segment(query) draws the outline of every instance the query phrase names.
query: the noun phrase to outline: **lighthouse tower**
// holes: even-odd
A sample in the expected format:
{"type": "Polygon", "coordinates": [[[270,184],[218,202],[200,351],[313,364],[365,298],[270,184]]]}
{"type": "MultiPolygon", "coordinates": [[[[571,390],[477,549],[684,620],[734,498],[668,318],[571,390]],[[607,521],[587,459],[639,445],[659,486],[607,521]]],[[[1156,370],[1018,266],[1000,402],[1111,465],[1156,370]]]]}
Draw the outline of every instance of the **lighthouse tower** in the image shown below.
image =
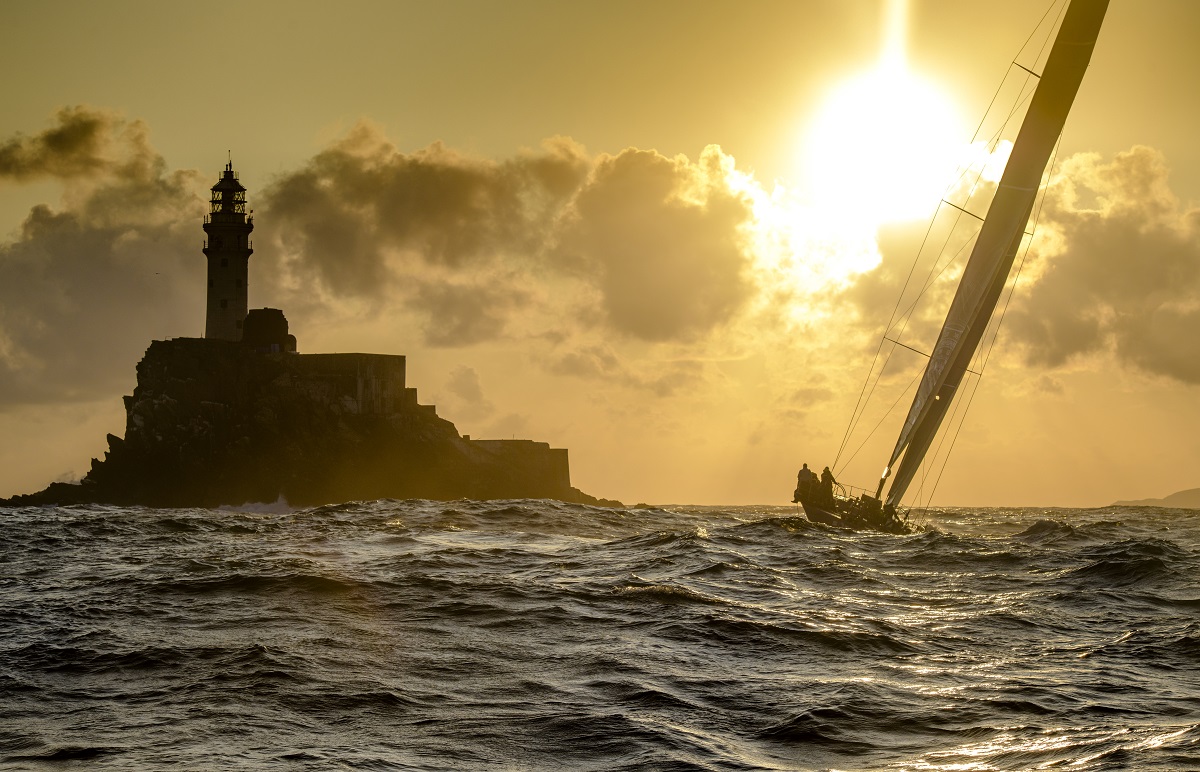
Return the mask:
{"type": "Polygon", "coordinates": [[[249,236],[253,229],[253,218],[246,213],[246,190],[240,183],[230,160],[221,178],[212,188],[210,215],[205,215],[203,227],[207,235],[203,251],[208,261],[207,311],[205,337],[235,341],[241,341],[248,306],[247,293],[248,260],[253,251],[249,236]]]}

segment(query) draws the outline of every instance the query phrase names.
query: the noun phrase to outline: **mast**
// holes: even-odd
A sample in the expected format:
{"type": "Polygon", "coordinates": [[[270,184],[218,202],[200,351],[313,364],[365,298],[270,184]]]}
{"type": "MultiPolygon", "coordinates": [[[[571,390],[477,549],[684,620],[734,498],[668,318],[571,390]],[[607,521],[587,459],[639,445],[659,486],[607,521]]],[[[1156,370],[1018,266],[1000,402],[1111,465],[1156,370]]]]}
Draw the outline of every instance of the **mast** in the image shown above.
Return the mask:
{"type": "Polygon", "coordinates": [[[1016,139],[1008,162],[896,444],[878,485],[878,498],[895,462],[902,457],[886,501],[895,506],[913,479],[948,410],[999,300],[1030,216],[1042,176],[1090,60],[1109,0],[1073,0],[1068,8],[1016,139]]]}

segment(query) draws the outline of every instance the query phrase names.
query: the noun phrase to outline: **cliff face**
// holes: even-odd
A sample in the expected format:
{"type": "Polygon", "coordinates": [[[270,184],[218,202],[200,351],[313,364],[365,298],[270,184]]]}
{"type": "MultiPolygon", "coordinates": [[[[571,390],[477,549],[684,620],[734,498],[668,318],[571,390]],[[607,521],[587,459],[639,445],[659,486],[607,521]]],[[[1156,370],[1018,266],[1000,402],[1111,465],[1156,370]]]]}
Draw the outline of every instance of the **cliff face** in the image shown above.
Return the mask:
{"type": "Polygon", "coordinates": [[[95,460],[81,485],[54,484],[40,493],[12,498],[14,504],[90,502],[155,506],[217,506],[284,499],[297,506],[376,498],[552,498],[583,503],[602,503],[570,486],[567,452],[532,441],[474,441],[461,437],[452,423],[437,416],[432,406],[418,405],[415,390],[406,388],[404,357],[366,354],[305,355],[257,352],[238,343],[206,339],[154,341],[137,367],[137,388],[125,401],[127,421],[124,439],[108,434],[109,448],[103,460],[95,460]]]}

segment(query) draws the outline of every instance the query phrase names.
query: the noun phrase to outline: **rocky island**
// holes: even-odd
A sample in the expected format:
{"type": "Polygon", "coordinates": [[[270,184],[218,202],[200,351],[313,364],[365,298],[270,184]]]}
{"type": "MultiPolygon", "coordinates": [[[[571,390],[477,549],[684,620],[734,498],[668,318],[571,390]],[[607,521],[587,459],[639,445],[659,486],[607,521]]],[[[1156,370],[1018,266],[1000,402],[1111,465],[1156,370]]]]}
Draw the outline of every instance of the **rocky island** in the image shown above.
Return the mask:
{"type": "Polygon", "coordinates": [[[108,434],[109,449],[78,484],[54,483],[42,491],[1,501],[8,505],[95,503],[165,507],[204,507],[284,500],[293,507],[379,498],[544,498],[615,507],[620,502],[593,498],[571,486],[567,450],[528,440],[474,440],[461,434],[430,405],[419,405],[416,390],[407,385],[405,356],[357,353],[300,354],[282,310],[266,308],[247,311],[247,266],[253,221],[245,212],[245,193],[230,165],[213,189],[212,212],[203,225],[210,238],[203,247],[210,265],[206,337],[153,341],[137,366],[137,387],[125,400],[127,418],[124,438],[108,434]]]}

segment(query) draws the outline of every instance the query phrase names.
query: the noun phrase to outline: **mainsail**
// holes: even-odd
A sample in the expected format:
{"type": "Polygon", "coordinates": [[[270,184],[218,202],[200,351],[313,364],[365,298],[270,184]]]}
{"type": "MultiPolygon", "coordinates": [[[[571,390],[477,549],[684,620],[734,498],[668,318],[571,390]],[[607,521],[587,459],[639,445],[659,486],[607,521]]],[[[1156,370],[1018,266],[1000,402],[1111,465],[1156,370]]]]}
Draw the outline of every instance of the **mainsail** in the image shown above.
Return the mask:
{"type": "Polygon", "coordinates": [[[879,484],[878,498],[895,462],[902,457],[886,501],[896,506],[911,483],[945,416],[996,307],[1028,223],[1043,174],[1089,62],[1109,0],[1074,0],[1067,10],[999,184],[909,412],[879,484]]]}

